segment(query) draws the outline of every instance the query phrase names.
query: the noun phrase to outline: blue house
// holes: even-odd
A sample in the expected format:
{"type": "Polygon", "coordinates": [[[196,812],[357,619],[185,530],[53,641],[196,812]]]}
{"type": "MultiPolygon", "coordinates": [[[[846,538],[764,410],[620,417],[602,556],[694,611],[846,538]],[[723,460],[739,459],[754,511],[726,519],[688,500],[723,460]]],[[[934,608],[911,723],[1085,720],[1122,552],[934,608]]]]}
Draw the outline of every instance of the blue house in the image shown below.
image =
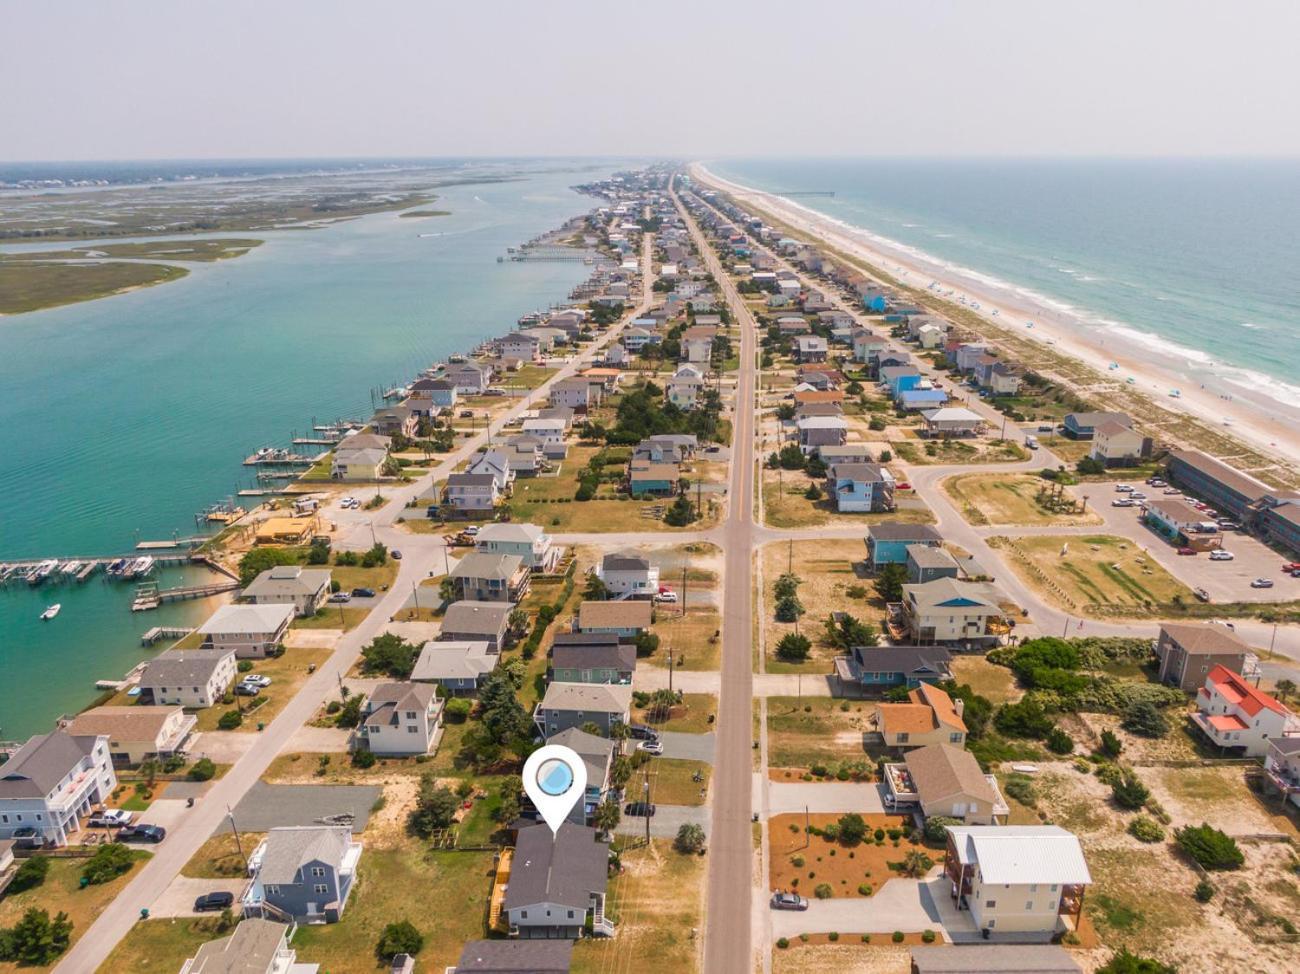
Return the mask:
{"type": "Polygon", "coordinates": [[[843,689],[854,688],[860,691],[882,692],[902,686],[912,689],[923,683],[938,683],[952,678],[950,668],[951,654],[945,649],[933,646],[855,646],[846,656],[836,657],[836,675],[843,689]]]}
{"type": "Polygon", "coordinates": [[[828,473],[828,492],[839,512],[857,512],[890,511],[894,510],[894,479],[888,470],[874,463],[856,462],[832,464],[828,473]]]}
{"type": "Polygon", "coordinates": [[[883,313],[887,307],[887,302],[883,294],[872,294],[864,297],[863,303],[865,308],[868,312],[879,313],[883,313]]]}
{"type": "Polygon", "coordinates": [[[892,366],[879,368],[880,381],[888,387],[891,398],[897,398],[901,392],[915,389],[921,381],[922,377],[918,370],[910,366],[892,366]]]}
{"type": "Polygon", "coordinates": [[[883,522],[869,527],[866,542],[868,552],[867,565],[873,571],[877,571],[886,564],[907,564],[909,545],[921,544],[938,547],[942,544],[942,537],[936,529],[929,525],[894,522],[883,522]]]}
{"type": "Polygon", "coordinates": [[[271,828],[263,845],[253,857],[256,866],[253,880],[244,895],[243,908],[245,916],[288,917],[303,923],[333,923],[340,919],[355,881],[362,844],[353,840],[351,830],[345,826],[302,826],[271,828]]]}
{"type": "Polygon", "coordinates": [[[1062,425],[1064,434],[1074,439],[1089,440],[1093,438],[1096,428],[1109,420],[1116,420],[1131,428],[1132,422],[1126,414],[1118,412],[1111,412],[1100,411],[1096,412],[1071,413],[1066,415],[1062,425]]]}
{"type": "Polygon", "coordinates": [[[947,402],[948,396],[943,390],[935,389],[913,389],[901,391],[897,397],[898,404],[905,410],[913,410],[935,408],[941,407],[947,402]]]}

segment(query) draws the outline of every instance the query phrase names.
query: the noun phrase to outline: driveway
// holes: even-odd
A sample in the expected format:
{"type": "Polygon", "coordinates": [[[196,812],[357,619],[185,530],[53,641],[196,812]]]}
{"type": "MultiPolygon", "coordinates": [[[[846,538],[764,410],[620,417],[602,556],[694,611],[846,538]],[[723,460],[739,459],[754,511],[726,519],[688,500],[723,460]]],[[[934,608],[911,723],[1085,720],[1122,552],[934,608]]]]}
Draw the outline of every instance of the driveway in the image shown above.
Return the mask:
{"type": "MultiPolygon", "coordinates": [[[[708,835],[710,828],[710,809],[705,806],[681,806],[657,804],[655,815],[650,818],[650,833],[653,837],[668,838],[675,838],[681,826],[687,824],[699,825],[708,835]]],[[[615,830],[616,834],[634,836],[644,836],[646,818],[630,816],[624,814],[615,830]]]]}
{"type": "Polygon", "coordinates": [[[253,746],[257,739],[257,734],[242,732],[201,732],[194,737],[187,748],[192,757],[207,757],[215,763],[232,765],[238,762],[253,746]]]}
{"type": "Polygon", "coordinates": [[[198,896],[212,892],[231,892],[236,898],[234,909],[238,911],[238,898],[250,880],[244,878],[222,879],[196,878],[177,876],[149,908],[151,917],[188,917],[206,915],[197,913],[193,910],[193,905],[198,896]]]}
{"type": "Polygon", "coordinates": [[[317,727],[310,725],[304,725],[297,730],[290,739],[285,752],[338,753],[348,752],[349,741],[353,732],[349,729],[317,727]]]}
{"type": "MultiPolygon", "coordinates": [[[[241,831],[262,832],[278,826],[301,826],[319,824],[323,816],[350,813],[354,815],[353,833],[359,833],[364,829],[374,804],[383,790],[377,786],[321,785],[274,785],[259,781],[251,787],[234,809],[235,822],[241,831]]],[[[229,817],[223,819],[214,835],[230,831],[229,817]]]]}
{"type": "Polygon", "coordinates": [[[812,899],[807,911],[771,911],[772,940],[784,937],[792,939],[803,933],[824,933],[828,932],[886,934],[896,931],[915,932],[931,929],[941,933],[945,940],[972,941],[980,939],[968,912],[958,912],[952,905],[946,889],[947,879],[940,876],[928,880],[890,879],[873,897],[820,900],[812,899]]]}
{"type": "Polygon", "coordinates": [[[713,763],[715,748],[715,737],[713,733],[701,734],[664,731],[660,735],[663,746],[663,757],[713,763]]]}
{"type": "Polygon", "coordinates": [[[838,782],[768,782],[768,807],[772,816],[785,813],[804,812],[805,808],[812,813],[830,813],[857,812],[863,814],[884,812],[881,787],[873,783],[838,782]]]}

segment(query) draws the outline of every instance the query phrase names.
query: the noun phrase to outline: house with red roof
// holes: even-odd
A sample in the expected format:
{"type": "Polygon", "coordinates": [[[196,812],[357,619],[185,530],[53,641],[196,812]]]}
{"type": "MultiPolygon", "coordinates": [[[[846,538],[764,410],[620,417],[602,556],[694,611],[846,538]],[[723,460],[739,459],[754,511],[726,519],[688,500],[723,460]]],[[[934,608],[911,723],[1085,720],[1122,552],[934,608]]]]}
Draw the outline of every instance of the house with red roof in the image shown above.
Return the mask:
{"type": "Polygon", "coordinates": [[[1300,719],[1274,697],[1257,689],[1236,673],[1221,665],[1213,668],[1207,676],[1204,686],[1198,690],[1196,699],[1198,710],[1191,718],[1213,743],[1224,749],[1241,749],[1245,756],[1262,756],[1268,751],[1270,740],[1288,737],[1300,737],[1300,719]]]}

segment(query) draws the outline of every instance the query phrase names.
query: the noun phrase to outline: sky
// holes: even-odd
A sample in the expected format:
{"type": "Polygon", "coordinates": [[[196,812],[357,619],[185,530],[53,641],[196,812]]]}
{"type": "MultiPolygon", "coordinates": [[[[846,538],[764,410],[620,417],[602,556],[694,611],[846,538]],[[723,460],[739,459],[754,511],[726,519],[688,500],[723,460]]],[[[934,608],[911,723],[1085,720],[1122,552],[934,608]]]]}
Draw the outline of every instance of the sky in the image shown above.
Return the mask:
{"type": "Polygon", "coordinates": [[[75,3],[0,2],[5,67],[0,109],[0,161],[182,158],[491,155],[648,155],[668,157],[783,155],[1300,155],[1295,96],[1300,90],[1300,62],[1292,47],[1300,28],[1300,5],[1291,0],[1086,0],[890,0],[658,0],[652,4],[581,0],[462,2],[442,0],[103,0],[75,3]]]}

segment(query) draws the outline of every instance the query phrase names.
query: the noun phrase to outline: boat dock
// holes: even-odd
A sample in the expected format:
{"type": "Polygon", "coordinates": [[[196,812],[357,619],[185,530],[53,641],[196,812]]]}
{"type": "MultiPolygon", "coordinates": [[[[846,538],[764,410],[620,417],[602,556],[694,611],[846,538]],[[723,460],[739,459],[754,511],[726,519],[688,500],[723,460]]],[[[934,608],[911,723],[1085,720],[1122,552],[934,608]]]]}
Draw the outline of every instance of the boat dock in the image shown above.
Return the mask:
{"type": "Polygon", "coordinates": [[[314,464],[318,458],[292,452],[286,449],[265,447],[243,459],[243,465],[248,466],[274,465],[283,466],[302,466],[314,464]]]}
{"type": "Polygon", "coordinates": [[[162,550],[181,547],[196,547],[209,539],[205,537],[188,537],[186,538],[175,538],[169,541],[141,541],[135,545],[136,550],[162,550]]]}
{"type": "Polygon", "coordinates": [[[200,585],[176,587],[168,589],[159,589],[156,583],[144,583],[138,589],[131,607],[131,611],[148,611],[168,602],[205,598],[233,591],[241,587],[239,582],[228,580],[200,585]]]}
{"type": "Polygon", "coordinates": [[[141,635],[141,645],[147,647],[151,646],[161,639],[182,639],[194,632],[192,628],[157,626],[149,629],[141,635]]]}

